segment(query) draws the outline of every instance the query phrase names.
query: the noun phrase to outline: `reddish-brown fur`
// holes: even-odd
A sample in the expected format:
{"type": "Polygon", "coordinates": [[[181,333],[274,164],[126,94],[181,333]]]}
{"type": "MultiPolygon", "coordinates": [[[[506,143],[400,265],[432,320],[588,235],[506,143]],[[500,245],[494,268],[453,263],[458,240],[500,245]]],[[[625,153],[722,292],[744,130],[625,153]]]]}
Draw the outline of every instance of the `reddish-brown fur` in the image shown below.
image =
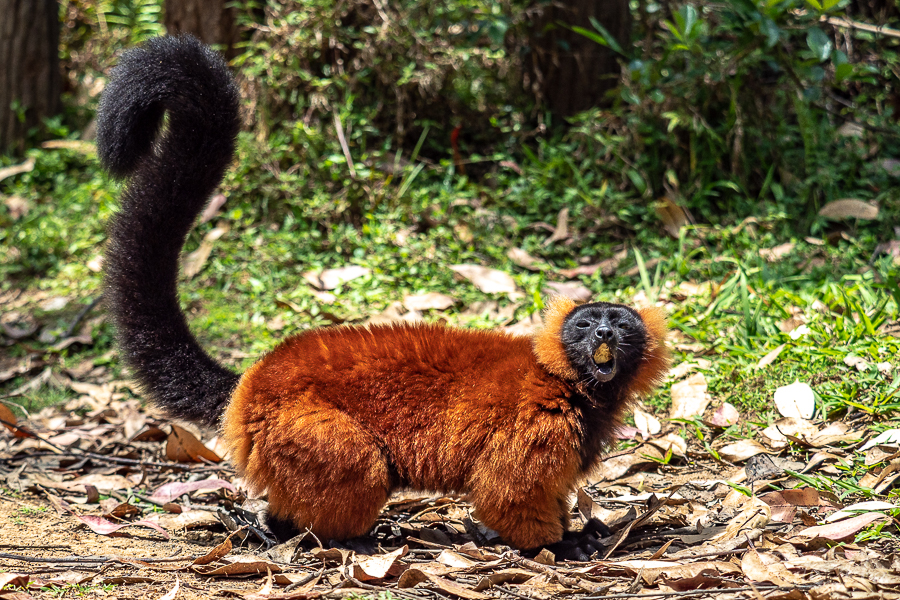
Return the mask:
{"type": "Polygon", "coordinates": [[[512,545],[528,550],[561,540],[567,523],[569,494],[597,456],[591,449],[609,443],[629,398],[653,389],[668,368],[664,320],[659,310],[641,312],[648,334],[648,352],[625,399],[591,407],[572,401],[579,391],[559,340],[559,328],[575,304],[558,298],[546,312],[546,327],[533,339],[496,332],[463,330],[434,325],[409,325],[329,328],[311,331],[286,340],[244,374],[224,415],[224,433],[237,468],[257,490],[268,489],[271,513],[325,539],[345,539],[367,533],[392,490],[402,488],[468,493],[479,518],[512,545]]]}

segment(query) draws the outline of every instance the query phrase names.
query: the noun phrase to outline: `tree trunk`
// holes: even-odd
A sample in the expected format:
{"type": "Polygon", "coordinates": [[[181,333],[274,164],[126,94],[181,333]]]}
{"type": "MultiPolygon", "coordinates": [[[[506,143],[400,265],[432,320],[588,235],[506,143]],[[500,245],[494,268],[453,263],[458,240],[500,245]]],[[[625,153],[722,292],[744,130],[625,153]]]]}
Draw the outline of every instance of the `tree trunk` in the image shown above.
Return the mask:
{"type": "Polygon", "coordinates": [[[190,33],[205,43],[210,44],[222,45],[225,56],[232,59],[235,54],[235,43],[239,41],[239,31],[237,27],[235,9],[225,7],[231,0],[164,0],[164,24],[169,34],[190,33]]]}
{"type": "Polygon", "coordinates": [[[0,0],[0,89],[0,153],[10,151],[22,153],[29,131],[40,125],[42,119],[58,113],[61,84],[58,53],[59,35],[59,10],[56,0],[0,0]]]}
{"type": "Polygon", "coordinates": [[[617,56],[612,50],[572,31],[570,27],[577,26],[592,31],[596,31],[590,21],[592,16],[626,49],[630,47],[631,17],[628,0],[553,0],[544,7],[542,15],[535,21],[533,32],[531,86],[539,101],[555,115],[565,117],[602,104],[604,93],[616,85],[620,71],[617,56]]]}

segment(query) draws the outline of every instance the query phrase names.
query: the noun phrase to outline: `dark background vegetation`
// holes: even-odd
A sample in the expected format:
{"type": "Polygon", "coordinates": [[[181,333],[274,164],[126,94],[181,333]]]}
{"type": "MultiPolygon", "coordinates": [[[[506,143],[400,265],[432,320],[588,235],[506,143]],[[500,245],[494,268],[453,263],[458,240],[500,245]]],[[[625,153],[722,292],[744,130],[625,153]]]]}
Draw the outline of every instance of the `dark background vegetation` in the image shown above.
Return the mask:
{"type": "MultiPolygon", "coordinates": [[[[731,356],[741,376],[723,370],[712,387],[775,385],[742,370],[779,343],[794,307],[827,306],[817,344],[858,343],[897,316],[897,236],[900,111],[900,10],[892,0],[785,0],[577,2],[454,0],[435,2],[365,0],[237,1],[224,3],[214,28],[178,15],[179,27],[214,37],[229,58],[245,99],[245,127],[234,166],[221,187],[226,201],[218,216],[191,233],[189,251],[215,226],[228,228],[200,274],[185,284],[183,298],[200,336],[233,363],[251,360],[284,334],[308,326],[361,319],[410,293],[450,292],[459,302],[441,319],[488,327],[524,317],[541,308],[547,283],[567,279],[560,271],[615,258],[614,268],[572,277],[602,300],[671,297],[682,282],[707,284],[701,300],[672,310],[676,337],[731,356]],[[455,278],[448,264],[476,263],[511,272],[527,300],[490,296],[455,278]],[[337,302],[326,306],[302,278],[303,272],[350,264],[369,267],[373,274],[336,289],[337,302]],[[867,203],[870,214],[819,215],[827,204],[849,198],[867,203]],[[561,66],[566,52],[582,52],[597,69],[573,76],[561,66]],[[569,8],[598,6],[597,17],[572,28],[569,8]],[[517,248],[542,261],[536,269],[521,268],[507,256],[517,248]],[[562,210],[568,210],[565,235],[551,240],[562,210]],[[486,299],[510,311],[468,311],[486,299]],[[759,253],[784,244],[785,252],[772,261],[759,253]],[[835,314],[853,317],[835,331],[835,314]],[[613,5],[628,8],[613,19],[613,5]]],[[[58,3],[61,109],[27,127],[0,157],[0,168],[32,161],[34,168],[0,180],[0,272],[3,291],[30,290],[86,302],[101,292],[97,265],[118,186],[100,171],[92,146],[94,112],[108,72],[120,51],[166,31],[162,0],[64,0],[58,3]]],[[[35,313],[49,340],[62,331],[79,304],[59,312],[35,313]]],[[[105,324],[97,330],[93,353],[111,346],[105,324]]],[[[58,354],[63,363],[80,357],[77,345],[58,354]]],[[[29,116],[21,104],[11,107],[22,124],[29,116]]],[[[797,375],[788,367],[779,381],[797,375]]],[[[2,9],[21,3],[0,0],[2,9]]]]}

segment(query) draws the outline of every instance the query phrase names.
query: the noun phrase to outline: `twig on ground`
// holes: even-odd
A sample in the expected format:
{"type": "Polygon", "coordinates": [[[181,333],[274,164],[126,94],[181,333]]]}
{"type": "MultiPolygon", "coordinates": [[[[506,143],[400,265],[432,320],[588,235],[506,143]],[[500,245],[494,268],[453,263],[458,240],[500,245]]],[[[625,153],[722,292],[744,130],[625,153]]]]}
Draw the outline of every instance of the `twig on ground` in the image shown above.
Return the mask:
{"type": "Polygon", "coordinates": [[[755,590],[764,591],[789,591],[797,589],[811,589],[814,585],[804,585],[789,586],[763,585],[732,588],[714,588],[679,591],[651,593],[633,593],[611,594],[592,596],[584,596],[581,600],[611,600],[637,598],[678,597],[683,597],[710,594],[726,594],[747,592],[751,592],[755,590]]]}
{"type": "Polygon", "coordinates": [[[103,295],[101,292],[97,297],[82,308],[74,318],[65,331],[60,337],[60,339],[64,339],[70,337],[78,325],[90,311],[98,305],[103,300],[103,295]]]}

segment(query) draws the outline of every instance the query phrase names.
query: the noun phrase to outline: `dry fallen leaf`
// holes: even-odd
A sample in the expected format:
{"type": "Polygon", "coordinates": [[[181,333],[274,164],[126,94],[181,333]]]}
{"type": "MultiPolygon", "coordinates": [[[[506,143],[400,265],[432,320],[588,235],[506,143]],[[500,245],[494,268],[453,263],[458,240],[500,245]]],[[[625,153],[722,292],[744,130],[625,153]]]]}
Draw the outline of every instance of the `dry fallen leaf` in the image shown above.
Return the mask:
{"type": "Polygon", "coordinates": [[[844,519],[853,517],[861,513],[874,512],[880,512],[888,510],[893,510],[898,507],[894,504],[882,501],[865,501],[856,503],[834,512],[825,519],[826,523],[830,523],[844,519]]]}
{"type": "Polygon", "coordinates": [[[645,439],[652,435],[658,434],[661,430],[661,425],[659,421],[656,417],[640,408],[639,406],[634,409],[634,417],[635,425],[640,432],[641,432],[645,439]]]}
{"type": "Polygon", "coordinates": [[[569,210],[568,208],[564,208],[559,211],[557,219],[557,224],[551,236],[543,242],[544,247],[555,242],[564,240],[570,237],[568,226],[569,210]]]}
{"type": "Polygon", "coordinates": [[[6,178],[16,175],[32,171],[36,163],[36,159],[34,157],[30,157],[24,162],[17,165],[13,165],[4,168],[0,168],[0,181],[6,178]]]}
{"type": "Polygon", "coordinates": [[[741,462],[755,455],[767,452],[766,448],[754,440],[744,439],[731,444],[729,444],[718,449],[718,452],[721,457],[731,462],[741,462]]]}
{"type": "Polygon", "coordinates": [[[690,219],[686,210],[667,197],[663,195],[655,205],[656,212],[662,222],[667,233],[674,239],[679,239],[681,229],[690,223],[690,219]]]}
{"type": "Polygon", "coordinates": [[[178,593],[180,588],[180,580],[176,574],[176,579],[175,586],[168,592],[159,598],[159,600],[174,600],[178,593]]]}
{"type": "Polygon", "coordinates": [[[763,258],[768,262],[775,262],[792,251],[795,245],[794,243],[789,242],[778,245],[772,248],[760,249],[759,254],[763,258]]]}
{"type": "Polygon", "coordinates": [[[0,420],[6,429],[10,431],[14,435],[19,435],[20,429],[16,426],[17,422],[17,418],[13,412],[4,404],[0,401],[0,420]]]}
{"type": "Polygon", "coordinates": [[[15,221],[19,219],[26,214],[27,214],[30,209],[30,205],[27,200],[17,195],[13,195],[6,198],[4,202],[10,214],[11,219],[15,221]]]}
{"type": "Polygon", "coordinates": [[[724,402],[713,414],[709,421],[710,424],[717,427],[727,427],[736,424],[739,420],[740,416],[736,408],[731,404],[727,402],[724,402]]]}
{"type": "Polygon", "coordinates": [[[791,384],[777,388],[774,394],[774,403],[780,414],[785,417],[789,417],[801,419],[809,419],[813,416],[815,409],[815,400],[813,391],[807,383],[801,382],[796,382],[791,384]]]}
{"type": "Polygon", "coordinates": [[[844,364],[855,369],[860,372],[863,372],[869,369],[870,363],[861,357],[851,353],[845,356],[843,360],[844,364]]]}
{"type": "Polygon", "coordinates": [[[172,431],[167,439],[166,446],[166,457],[170,460],[177,462],[201,462],[205,460],[217,463],[222,461],[222,458],[204,446],[194,435],[182,428],[173,424],[172,431]]]}
{"type": "Polygon", "coordinates": [[[538,271],[548,267],[542,260],[532,256],[522,249],[514,247],[507,252],[507,257],[516,265],[529,270],[538,271]]]}
{"type": "Polygon", "coordinates": [[[222,237],[230,228],[226,225],[220,225],[207,233],[202,240],[200,246],[194,251],[183,258],[183,269],[185,277],[192,278],[200,272],[210,255],[215,241],[222,237]]]}
{"type": "Polygon", "coordinates": [[[826,539],[834,541],[840,541],[849,538],[868,525],[880,519],[886,518],[885,514],[878,512],[868,512],[854,517],[828,524],[806,528],[793,536],[788,541],[793,542],[796,540],[812,540],[818,538],[826,539]]]}
{"type": "Polygon", "coordinates": [[[413,587],[420,583],[427,582],[441,591],[467,600],[488,600],[490,597],[474,590],[470,589],[439,576],[437,576],[415,567],[411,567],[403,573],[397,584],[398,588],[404,588],[413,587]]]}
{"type": "Polygon", "coordinates": [[[741,570],[744,576],[754,582],[767,582],[781,586],[788,586],[803,582],[800,578],[792,573],[785,567],[781,558],[772,553],[759,554],[754,548],[742,555],[741,564],[741,570]]]}
{"type": "Polygon", "coordinates": [[[443,310],[451,307],[456,303],[456,299],[450,296],[439,293],[434,292],[430,293],[404,296],[403,305],[408,311],[443,310]]]}
{"type": "Polygon", "coordinates": [[[199,490],[212,491],[220,489],[227,489],[232,492],[236,492],[235,487],[229,482],[219,479],[209,479],[184,483],[180,482],[172,482],[164,485],[155,490],[149,499],[154,502],[167,503],[184,494],[199,490]]]}
{"type": "Polygon", "coordinates": [[[708,386],[705,376],[701,373],[695,373],[683,381],[673,384],[671,389],[672,405],[669,415],[671,419],[682,418],[686,420],[703,413],[713,398],[707,393],[708,386]]]}
{"type": "Polygon", "coordinates": [[[771,520],[771,510],[769,506],[757,497],[746,498],[741,512],[729,521],[724,531],[714,536],[712,540],[718,542],[733,539],[752,530],[764,528],[771,520]]]}
{"type": "Polygon", "coordinates": [[[786,347],[786,344],[782,344],[777,347],[768,353],[757,363],[756,368],[761,369],[765,367],[774,362],[783,351],[786,347]]]}
{"type": "Polygon", "coordinates": [[[577,302],[586,302],[592,299],[593,293],[591,290],[581,284],[569,282],[546,282],[545,285],[544,293],[548,295],[560,295],[571,299],[577,302]]]}
{"type": "Polygon", "coordinates": [[[145,520],[123,523],[114,523],[98,516],[84,515],[75,515],[77,519],[83,522],[91,530],[101,535],[107,535],[117,532],[126,527],[139,526],[152,528],[157,531],[167,539],[170,538],[169,534],[161,527],[158,524],[145,520]]]}
{"type": "Polygon", "coordinates": [[[407,554],[408,550],[408,546],[404,546],[396,550],[386,554],[376,555],[361,557],[353,566],[353,576],[358,580],[364,582],[379,581],[384,579],[389,576],[396,577],[400,575],[406,570],[407,566],[399,562],[399,559],[407,554]]]}
{"type": "Polygon", "coordinates": [[[511,276],[504,272],[486,267],[470,264],[461,264],[457,265],[451,265],[450,269],[471,282],[481,291],[485,293],[518,293],[515,282],[511,276]]]}
{"type": "Polygon", "coordinates": [[[900,445],[900,429],[890,429],[884,431],[874,438],[865,443],[860,449],[861,451],[865,451],[873,447],[883,445],[897,446],[900,445]]]}
{"type": "Polygon", "coordinates": [[[279,573],[283,570],[278,564],[258,556],[250,555],[243,555],[239,556],[225,556],[220,560],[225,564],[210,566],[197,565],[192,567],[193,571],[202,575],[215,576],[238,577],[249,575],[264,575],[270,572],[275,573],[279,573]]]}
{"type": "Polygon", "coordinates": [[[190,510],[179,514],[155,513],[148,515],[146,521],[156,524],[166,529],[174,531],[178,531],[190,529],[216,527],[221,524],[215,513],[207,510],[190,510]]]}
{"type": "Polygon", "coordinates": [[[879,211],[878,207],[872,204],[856,199],[842,199],[827,203],[821,208],[818,214],[821,216],[832,219],[841,220],[852,218],[867,220],[871,220],[877,218],[879,211]]]}
{"type": "Polygon", "coordinates": [[[359,266],[352,265],[344,267],[325,270],[318,274],[313,271],[306,272],[302,275],[306,281],[315,287],[321,290],[331,290],[335,289],[343,283],[362,277],[367,276],[371,273],[370,269],[359,266]]]}

